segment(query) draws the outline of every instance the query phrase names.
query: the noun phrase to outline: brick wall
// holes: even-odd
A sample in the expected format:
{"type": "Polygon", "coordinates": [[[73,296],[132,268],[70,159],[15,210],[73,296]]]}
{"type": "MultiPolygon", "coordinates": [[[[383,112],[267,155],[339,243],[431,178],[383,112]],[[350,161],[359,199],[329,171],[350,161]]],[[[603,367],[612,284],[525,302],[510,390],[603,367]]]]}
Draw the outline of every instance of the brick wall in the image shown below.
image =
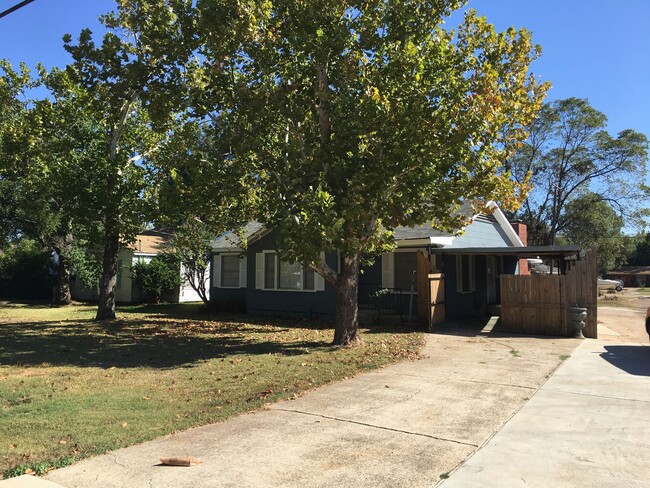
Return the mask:
{"type": "MultiPolygon", "coordinates": [[[[524,245],[527,246],[527,225],[520,222],[515,222],[510,223],[524,245]]],[[[528,261],[524,258],[519,260],[519,275],[530,275],[530,270],[528,261]]]]}

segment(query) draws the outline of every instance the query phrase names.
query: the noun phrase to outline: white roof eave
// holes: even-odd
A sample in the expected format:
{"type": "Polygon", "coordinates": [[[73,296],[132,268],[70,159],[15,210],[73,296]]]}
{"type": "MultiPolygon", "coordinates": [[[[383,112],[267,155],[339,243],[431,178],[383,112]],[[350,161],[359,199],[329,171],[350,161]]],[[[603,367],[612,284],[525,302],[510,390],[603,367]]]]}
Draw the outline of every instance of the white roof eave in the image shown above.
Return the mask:
{"type": "Polygon", "coordinates": [[[505,215],[494,201],[489,201],[487,205],[492,211],[497,221],[504,231],[514,247],[525,247],[525,246],[518,235],[515,231],[505,215]]]}

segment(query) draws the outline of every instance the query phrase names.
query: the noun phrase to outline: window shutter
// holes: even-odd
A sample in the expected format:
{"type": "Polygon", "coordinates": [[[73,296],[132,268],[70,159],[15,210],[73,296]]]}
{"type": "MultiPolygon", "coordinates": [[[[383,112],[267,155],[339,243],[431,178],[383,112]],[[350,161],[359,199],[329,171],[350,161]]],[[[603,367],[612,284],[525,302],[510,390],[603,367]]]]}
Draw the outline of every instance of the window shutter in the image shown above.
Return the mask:
{"type": "Polygon", "coordinates": [[[240,255],[239,260],[239,284],[240,288],[247,288],[247,255],[240,255]]]}
{"type": "MultiPolygon", "coordinates": [[[[324,279],[318,272],[314,271],[314,287],[316,291],[324,291],[325,289],[325,281],[324,279]]],[[[325,261],[325,254],[323,251],[321,254],[321,259],[324,263],[325,261]]]]}
{"type": "Polygon", "coordinates": [[[382,288],[394,288],[394,253],[382,253],[382,288]]]}
{"type": "Polygon", "coordinates": [[[263,289],[264,281],[264,253],[256,253],[255,257],[256,267],[256,274],[255,289],[263,289]]]}
{"type": "Polygon", "coordinates": [[[213,286],[216,287],[220,287],[221,285],[221,257],[219,254],[215,254],[213,258],[214,265],[213,282],[213,286]]]}

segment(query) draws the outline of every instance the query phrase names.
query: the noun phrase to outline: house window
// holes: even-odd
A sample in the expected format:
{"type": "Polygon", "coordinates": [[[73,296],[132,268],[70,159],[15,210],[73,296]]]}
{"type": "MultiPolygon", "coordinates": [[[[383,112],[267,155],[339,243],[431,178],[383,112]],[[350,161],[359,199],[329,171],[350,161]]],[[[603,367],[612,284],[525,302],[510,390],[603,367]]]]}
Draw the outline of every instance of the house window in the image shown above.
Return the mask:
{"type": "Polygon", "coordinates": [[[238,288],[246,286],[246,259],[239,254],[235,253],[225,253],[223,254],[218,254],[214,256],[214,267],[213,286],[220,288],[238,288]]]}
{"type": "Polygon", "coordinates": [[[456,255],[456,268],[457,292],[462,293],[469,293],[475,291],[475,275],[474,256],[464,255],[456,255]]]}
{"type": "Polygon", "coordinates": [[[394,264],[395,288],[405,292],[410,292],[413,275],[417,268],[417,258],[415,252],[397,252],[394,256],[394,264]]]}
{"type": "Polygon", "coordinates": [[[299,263],[290,263],[280,260],[274,252],[266,252],[258,254],[258,289],[261,281],[263,284],[263,289],[270,290],[276,289],[281,290],[309,291],[316,290],[316,282],[317,278],[313,270],[304,266],[299,263]],[[260,272],[264,276],[259,276],[260,272]]]}
{"type": "Polygon", "coordinates": [[[240,263],[240,258],[236,255],[220,255],[221,263],[221,281],[220,286],[227,288],[236,288],[240,286],[239,280],[240,278],[240,271],[239,267],[240,263]]]}
{"type": "Polygon", "coordinates": [[[276,271],[275,273],[276,265],[276,257],[274,253],[264,253],[264,289],[275,289],[275,279],[276,271]]]}
{"type": "MultiPolygon", "coordinates": [[[[411,283],[413,279],[413,274],[417,269],[417,253],[423,251],[417,250],[407,250],[403,251],[398,249],[396,252],[389,252],[383,253],[381,262],[382,280],[381,284],[382,288],[393,289],[399,290],[403,293],[410,293],[411,289],[411,283]]],[[[417,293],[417,275],[414,284],[414,293],[417,293]]]]}
{"type": "Polygon", "coordinates": [[[302,266],[297,262],[292,264],[282,261],[278,261],[279,277],[278,289],[299,290],[302,288],[302,266]]]}

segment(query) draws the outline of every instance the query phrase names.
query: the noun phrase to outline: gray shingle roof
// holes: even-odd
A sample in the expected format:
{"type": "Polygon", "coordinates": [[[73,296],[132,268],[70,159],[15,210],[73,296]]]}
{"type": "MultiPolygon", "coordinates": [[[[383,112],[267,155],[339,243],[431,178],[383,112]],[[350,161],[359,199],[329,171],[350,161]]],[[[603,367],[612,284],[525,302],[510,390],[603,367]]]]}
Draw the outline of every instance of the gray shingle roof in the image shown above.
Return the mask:
{"type": "MultiPolygon", "coordinates": [[[[396,240],[424,239],[435,237],[452,237],[452,234],[432,228],[430,224],[428,223],[422,225],[411,227],[397,227],[394,231],[394,236],[396,240]]],[[[234,233],[229,231],[216,238],[212,243],[212,249],[221,249],[236,248],[242,246],[239,237],[234,233]]],[[[263,230],[264,226],[258,222],[249,222],[244,229],[244,236],[248,239],[255,234],[263,230]]],[[[468,217],[472,217],[470,204],[466,202],[456,211],[468,217]]],[[[488,216],[480,215],[476,218],[486,218],[494,220],[494,216],[488,216]]]]}
{"type": "MultiPolygon", "coordinates": [[[[421,239],[436,237],[452,237],[451,233],[441,231],[433,228],[429,222],[421,225],[412,227],[397,227],[394,231],[394,236],[396,240],[421,239]]],[[[454,212],[457,214],[463,215],[468,218],[473,217],[471,206],[469,202],[465,202],[454,212]]],[[[483,215],[479,215],[478,218],[484,217],[483,215]]]]}
{"type": "Polygon", "coordinates": [[[422,239],[432,237],[451,237],[450,233],[443,232],[432,228],[430,224],[425,224],[420,226],[410,227],[399,227],[394,230],[394,236],[396,240],[422,239]]]}
{"type": "MultiPolygon", "coordinates": [[[[211,244],[213,249],[224,249],[241,247],[241,242],[238,236],[233,231],[229,231],[217,237],[211,244]]],[[[250,222],[244,227],[243,234],[247,240],[256,233],[264,229],[264,226],[258,222],[250,222]]]]}

